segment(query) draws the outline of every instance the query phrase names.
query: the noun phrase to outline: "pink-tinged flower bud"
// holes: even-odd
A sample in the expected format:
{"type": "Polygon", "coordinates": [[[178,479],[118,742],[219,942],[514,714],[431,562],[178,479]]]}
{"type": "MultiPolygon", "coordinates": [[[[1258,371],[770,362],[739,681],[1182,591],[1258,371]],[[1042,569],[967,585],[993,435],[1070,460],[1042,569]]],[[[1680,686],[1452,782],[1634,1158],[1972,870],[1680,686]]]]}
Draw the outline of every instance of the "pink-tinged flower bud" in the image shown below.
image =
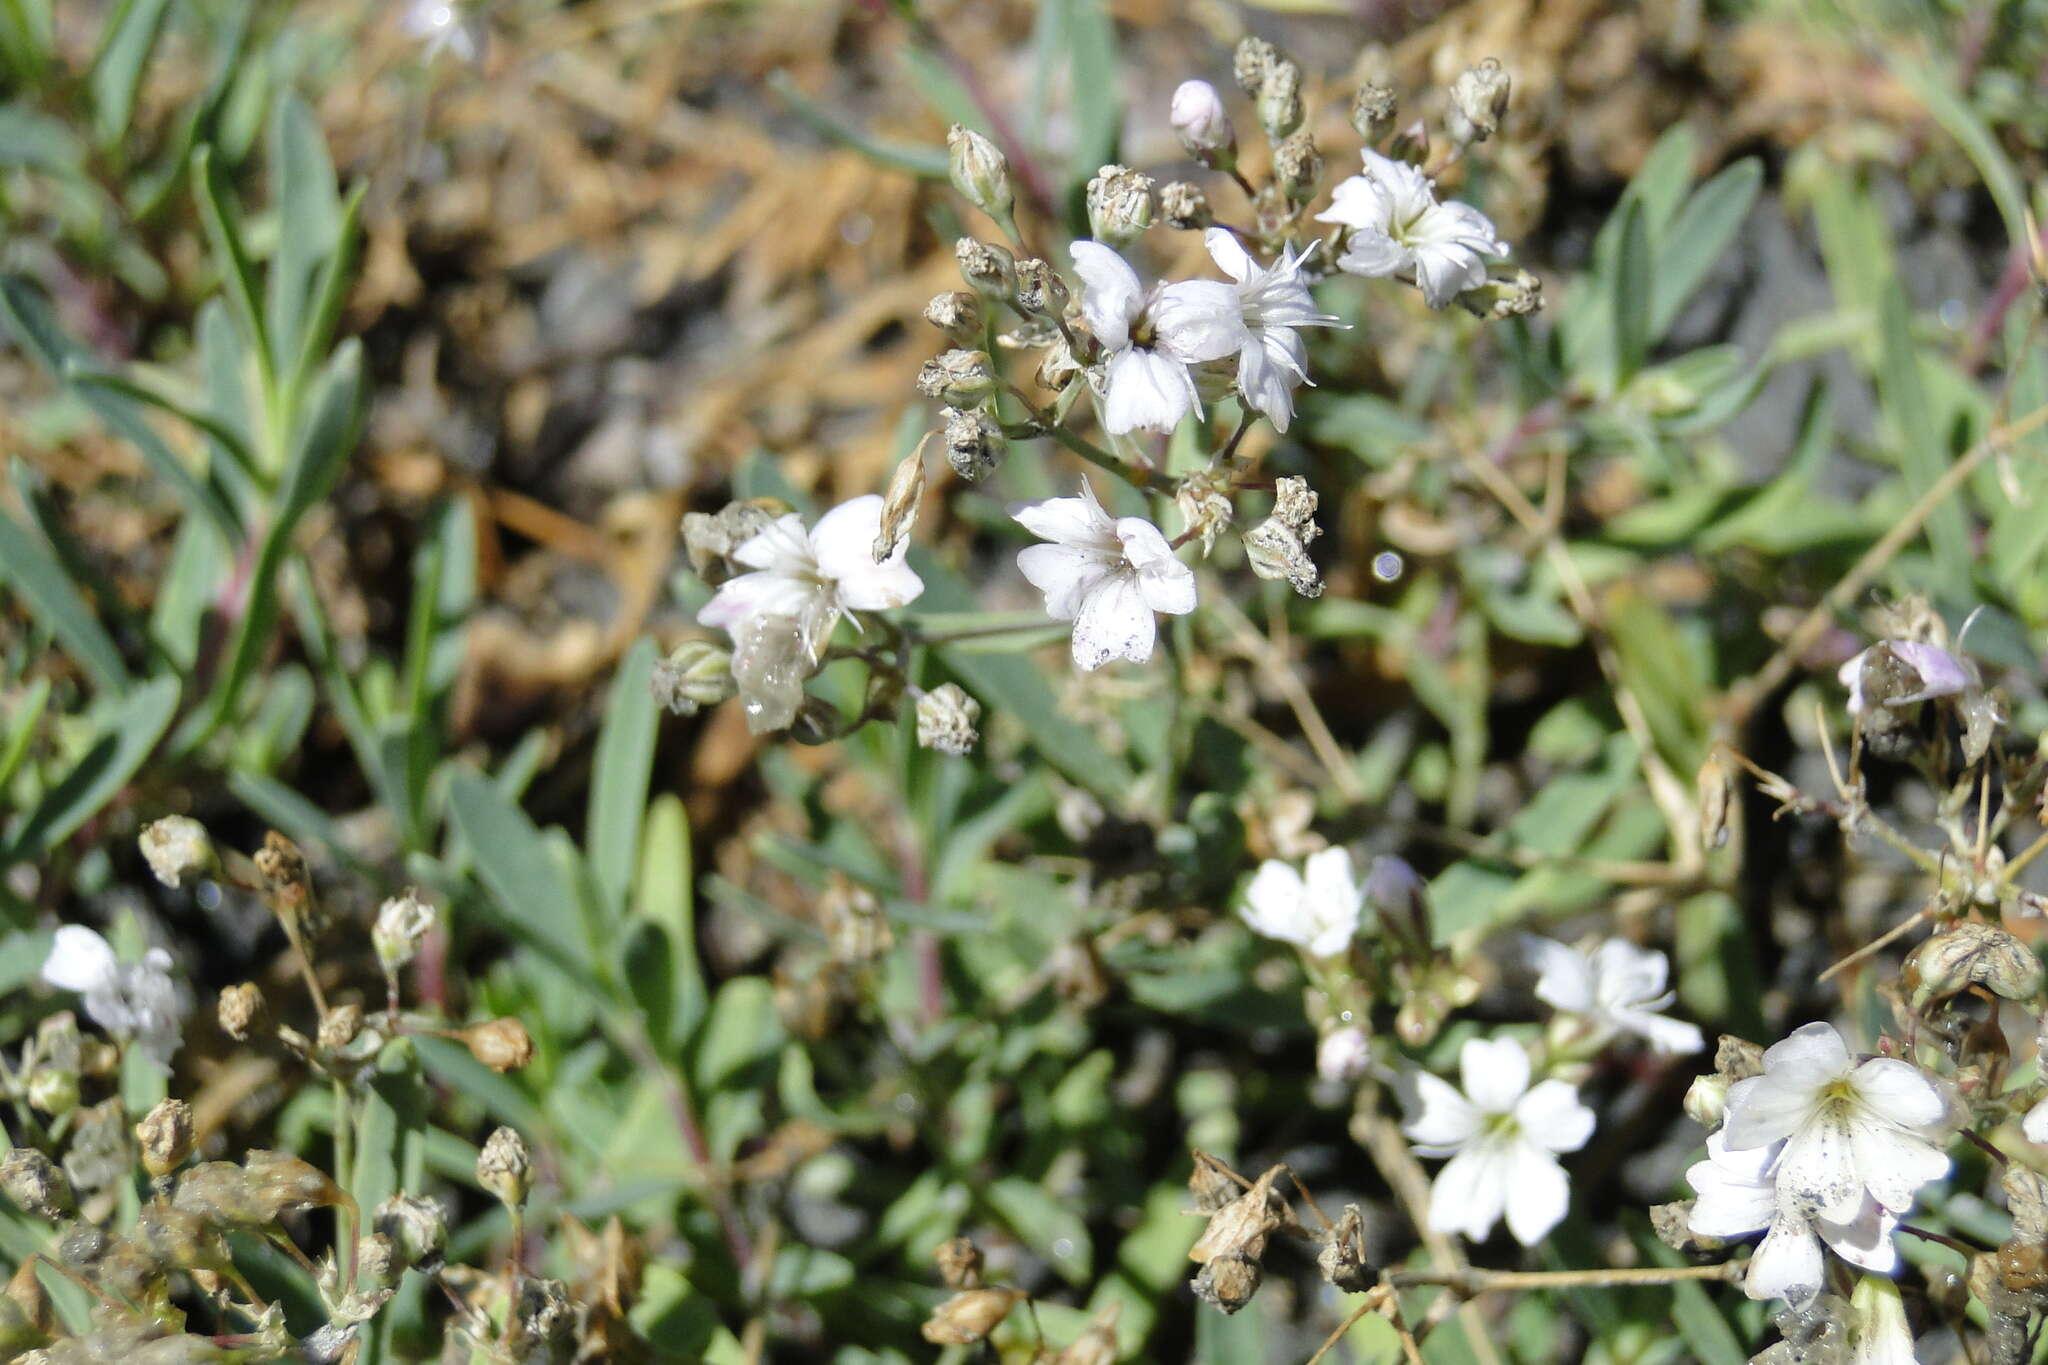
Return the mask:
{"type": "Polygon", "coordinates": [[[1235,134],[1221,97],[1210,83],[1200,80],[1189,80],[1182,83],[1172,95],[1169,120],[1188,155],[1207,164],[1218,164],[1235,154],[1235,134]]]}
{"type": "Polygon", "coordinates": [[[1343,1027],[1332,1031],[1321,1040],[1317,1053],[1317,1073],[1323,1081],[1335,1084],[1347,1084],[1363,1076],[1371,1060],[1370,1040],[1362,1029],[1355,1027],[1343,1027]]]}

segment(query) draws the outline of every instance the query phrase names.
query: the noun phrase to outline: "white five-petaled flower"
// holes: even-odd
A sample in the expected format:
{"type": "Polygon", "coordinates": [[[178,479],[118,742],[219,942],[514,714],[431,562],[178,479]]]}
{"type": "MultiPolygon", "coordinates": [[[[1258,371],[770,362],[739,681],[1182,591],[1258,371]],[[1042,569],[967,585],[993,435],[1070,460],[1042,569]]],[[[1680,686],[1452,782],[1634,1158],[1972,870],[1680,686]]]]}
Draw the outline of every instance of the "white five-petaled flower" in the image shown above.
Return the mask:
{"type": "Polygon", "coordinates": [[[777,518],[733,552],[733,560],[754,570],[725,581],[698,615],[700,624],[726,628],[734,641],[733,672],[751,727],[758,732],[785,728],[794,716],[804,681],[817,662],[840,616],[849,611],[875,611],[904,605],[921,594],[923,582],[906,563],[907,543],[900,543],[879,563],[872,552],[881,530],[885,499],[870,493],[830,509],[808,533],[794,513],[777,518]]]}
{"type": "Polygon", "coordinates": [[[1825,1021],[1804,1025],[1763,1053],[1763,1074],[1735,1082],[1728,1090],[1722,1138],[1730,1151],[1745,1152],[1784,1143],[1769,1169],[1781,1203],[1837,1224],[1852,1224],[1864,1211],[1866,1196],[1887,1214],[1902,1215],[1910,1208],[1919,1187],[1946,1174],[1950,1163],[1942,1148],[1953,1128],[1952,1107],[1943,1089],[1926,1073],[1902,1059],[1876,1057],[1855,1064],[1839,1033],[1825,1021]]]}
{"type": "Polygon", "coordinates": [[[1411,1115],[1403,1130],[1421,1155],[1451,1157],[1432,1182],[1428,1222],[1434,1230],[1460,1233],[1475,1242],[1484,1239],[1504,1214],[1509,1231],[1525,1246],[1534,1246],[1566,1216],[1570,1182],[1556,1155],[1578,1149],[1590,1138],[1596,1119],[1568,1082],[1551,1078],[1530,1086],[1530,1060],[1522,1046],[1511,1039],[1474,1039],[1466,1041],[1459,1056],[1463,1092],[1431,1074],[1416,1071],[1403,1079],[1403,1100],[1411,1115]]]}
{"type": "Polygon", "coordinates": [[[1293,414],[1293,387],[1306,381],[1306,348],[1297,329],[1308,326],[1342,326],[1335,316],[1318,311],[1299,270],[1313,245],[1295,256],[1284,253],[1272,267],[1261,266],[1227,228],[1211,227],[1205,233],[1205,243],[1214,261],[1234,282],[1247,334],[1239,354],[1238,387],[1249,405],[1266,415],[1278,431],[1286,432],[1293,414]]]}
{"type": "Polygon", "coordinates": [[[1731,1239],[1766,1233],[1746,1269],[1744,1293],[1757,1300],[1783,1299],[1800,1305],[1811,1300],[1826,1283],[1822,1244],[1853,1265],[1884,1274],[1896,1269],[1897,1255],[1891,1239],[1898,1219],[1866,1194],[1848,1219],[1821,1217],[1795,1197],[1786,1197],[1772,1171],[1785,1146],[1781,1141],[1746,1150],[1732,1150],[1718,1131],[1707,1138],[1707,1159],[1690,1166],[1685,1177],[1698,1196],[1687,1221],[1692,1232],[1703,1236],[1731,1239]]]}
{"type": "Polygon", "coordinates": [[[87,1016],[109,1033],[134,1042],[165,1071],[181,1042],[180,1002],[177,989],[169,974],[173,959],[162,948],[151,948],[139,964],[121,964],[110,944],[94,930],[74,924],[58,928],[40,974],[53,987],[79,993],[87,1016]]]}
{"type": "Polygon", "coordinates": [[[1415,281],[1431,307],[1444,308],[1460,293],[1485,283],[1487,256],[1505,255],[1509,248],[1499,240],[1491,222],[1477,210],[1458,201],[1438,202],[1433,184],[1418,167],[1364,149],[1365,175],[1349,177],[1334,187],[1331,206],[1317,218],[1353,229],[1338,264],[1345,271],[1369,277],[1396,277],[1415,281]]]}
{"type": "Polygon", "coordinates": [[[1330,847],[1309,855],[1301,872],[1286,862],[1269,859],[1260,865],[1246,889],[1240,914],[1248,926],[1263,936],[1294,944],[1316,957],[1333,957],[1345,951],[1359,927],[1365,898],[1349,854],[1341,847],[1330,847]]]}
{"type": "Polygon", "coordinates": [[[1617,939],[1605,940],[1590,954],[1549,939],[1524,934],[1521,945],[1525,959],[1538,973],[1536,996],[1560,1011],[1583,1016],[1610,1033],[1629,1033],[1643,1038],[1656,1052],[1677,1055],[1701,1051],[1705,1039],[1696,1025],[1664,1017],[1661,1012],[1676,998],[1667,988],[1668,962],[1664,954],[1617,939]]]}
{"type": "Polygon", "coordinates": [[[1013,509],[1013,518],[1047,543],[1021,550],[1017,564],[1028,581],[1045,595],[1048,615],[1073,622],[1072,657],[1078,668],[1092,670],[1117,657],[1143,663],[1152,656],[1157,630],[1154,613],[1187,614],[1195,608],[1196,592],[1193,570],[1176,558],[1171,545],[1155,525],[1138,517],[1111,518],[1084,480],[1080,497],[1051,499],[1013,509]]]}
{"type": "Polygon", "coordinates": [[[1879,651],[1905,665],[1918,677],[1919,686],[1885,697],[1883,705],[1898,707],[1966,691],[1974,681],[1972,666],[1952,653],[1932,644],[1910,641],[1879,641],[1843,663],[1837,677],[1848,690],[1848,711],[1853,716],[1865,710],[1864,679],[1867,665],[1879,651]]]}
{"type": "Polygon", "coordinates": [[[1102,423],[1111,434],[1143,429],[1169,433],[1200,403],[1188,365],[1238,354],[1247,338],[1236,289],[1223,281],[1187,280],[1146,290],[1134,270],[1116,251],[1099,242],[1084,240],[1073,243],[1072,258],[1085,287],[1081,304],[1086,323],[1106,354],[1102,423]]]}

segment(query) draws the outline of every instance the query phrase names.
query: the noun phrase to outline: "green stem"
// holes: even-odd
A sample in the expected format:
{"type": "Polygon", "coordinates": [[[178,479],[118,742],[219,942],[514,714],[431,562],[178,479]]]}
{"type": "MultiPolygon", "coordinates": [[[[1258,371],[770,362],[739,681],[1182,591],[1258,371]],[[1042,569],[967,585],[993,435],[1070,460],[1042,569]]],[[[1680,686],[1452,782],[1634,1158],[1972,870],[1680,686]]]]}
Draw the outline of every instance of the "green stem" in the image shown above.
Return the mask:
{"type": "MultiPolygon", "coordinates": [[[[354,1166],[354,1107],[351,1103],[346,1082],[337,1076],[332,1083],[335,1108],[334,1125],[335,1175],[346,1191],[352,1191],[356,1184],[354,1166]]],[[[337,1214],[335,1262],[341,1276],[341,1294],[344,1298],[353,1290],[360,1212],[351,1198],[337,1214]]]]}

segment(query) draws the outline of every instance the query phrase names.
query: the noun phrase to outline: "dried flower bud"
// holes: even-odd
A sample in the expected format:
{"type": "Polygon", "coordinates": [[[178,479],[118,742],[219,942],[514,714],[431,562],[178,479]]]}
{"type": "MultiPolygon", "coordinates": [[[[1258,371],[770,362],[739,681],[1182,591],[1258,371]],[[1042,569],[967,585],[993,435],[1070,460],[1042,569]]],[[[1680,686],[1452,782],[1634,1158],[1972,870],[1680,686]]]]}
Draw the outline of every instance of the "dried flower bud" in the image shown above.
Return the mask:
{"type": "Polygon", "coordinates": [[[885,493],[879,531],[870,551],[875,564],[882,564],[908,539],[914,526],[926,485],[923,457],[924,445],[931,438],[928,432],[916,449],[897,464],[885,493]]]}
{"type": "Polygon", "coordinates": [[[222,1230],[214,1221],[191,1211],[156,1202],[143,1209],[131,1234],[132,1241],[145,1248],[160,1265],[183,1270],[219,1270],[231,1266],[222,1230]]]}
{"type": "Polygon", "coordinates": [[[1666,1246],[1690,1256],[1710,1254],[1719,1250],[1725,1245],[1721,1240],[1693,1232],[1689,1222],[1695,1201],[1688,1200],[1650,1206],[1649,1214],[1653,1232],[1666,1246]]]}
{"type": "Polygon", "coordinates": [[[703,707],[715,705],[733,696],[738,689],[732,671],[732,652],[707,640],[689,640],[680,645],[665,659],[656,662],[650,674],[650,688],[657,701],[674,715],[687,717],[695,714],[703,707]]]}
{"type": "Polygon", "coordinates": [[[1696,788],[1701,840],[1704,847],[1711,849],[1724,847],[1729,839],[1729,814],[1733,798],[1733,785],[1728,766],[1718,751],[1709,753],[1696,775],[1696,788]]]}
{"type": "Polygon", "coordinates": [[[1270,140],[1277,145],[1296,131],[1302,124],[1304,112],[1300,91],[1302,72],[1297,64],[1285,58],[1276,58],[1268,67],[1256,97],[1256,104],[1259,120],[1270,140]]]}
{"type": "Polygon", "coordinates": [[[307,1162],[291,1154],[261,1149],[251,1149],[245,1153],[243,1167],[254,1206],[266,1215],[253,1221],[267,1225],[286,1213],[334,1206],[345,1203],[348,1197],[329,1176],[307,1162]]]}
{"type": "MultiPolygon", "coordinates": [[[[1496,321],[1531,315],[1541,310],[1544,304],[1541,280],[1527,269],[1516,267],[1503,274],[1493,276],[1474,288],[1461,291],[1456,297],[1456,302],[1474,316],[1496,321]]],[[[1681,411],[1690,406],[1689,400],[1675,409],[1681,411]]]]}
{"type": "Polygon", "coordinates": [[[493,1071],[502,1074],[525,1067],[534,1057],[534,1045],[526,1028],[518,1018],[506,1016],[469,1027],[458,1034],[475,1058],[493,1071]]]}
{"type": "Polygon", "coordinates": [[[1455,147],[1488,140],[1496,134],[1510,97],[1510,79],[1497,59],[1489,57],[1462,73],[1452,84],[1450,106],[1446,116],[1446,129],[1455,147]]]}
{"type": "Polygon", "coordinates": [[[1237,1199],[1248,1185],[1226,1164],[1205,1152],[1197,1150],[1192,1153],[1193,1167],[1188,1183],[1196,1212],[1214,1213],[1237,1199]]]}
{"type": "Polygon", "coordinates": [[[220,994],[217,1005],[217,1016],[221,1029],[236,1041],[247,1041],[252,1031],[260,1021],[265,1011],[265,1001],[259,987],[250,981],[224,989],[220,994]]]}
{"type": "Polygon", "coordinates": [[[1317,1074],[1323,1081],[1333,1084],[1348,1084],[1357,1080],[1365,1074],[1371,1062],[1371,1047],[1369,1037],[1364,1030],[1355,1026],[1335,1028],[1321,1039],[1317,1052],[1317,1074]]]}
{"type": "Polygon", "coordinates": [[[1053,1365],[1116,1365],[1121,1353],[1116,1330],[1122,1306],[1120,1300],[1112,1299],[1091,1320],[1087,1328],[1053,1360],[1053,1365]]]}
{"type": "Polygon", "coordinates": [[[1119,249],[1143,234],[1151,225],[1154,208],[1154,180],[1119,164],[1107,164],[1087,184],[1086,203],[1091,235],[1095,240],[1119,249]]]}
{"type": "Polygon", "coordinates": [[[192,1153],[195,1136],[191,1106],[181,1099],[167,1098],[158,1102],[134,1129],[146,1171],[153,1177],[161,1177],[177,1167],[192,1153]]]}
{"type": "Polygon", "coordinates": [[[731,575],[738,566],[732,562],[732,554],[767,527],[787,507],[772,499],[732,501],[715,514],[693,512],[685,515],[682,522],[682,537],[685,551],[694,573],[708,583],[715,585],[731,575]]]}
{"type": "Polygon", "coordinates": [[[414,889],[408,887],[404,892],[383,902],[372,928],[372,943],[380,964],[387,973],[394,972],[414,960],[422,943],[436,923],[436,913],[432,905],[422,900],[414,889]]]}
{"type": "Polygon", "coordinates": [[[1349,116],[1350,123],[1356,133],[1369,145],[1377,144],[1394,126],[1397,115],[1397,99],[1394,91],[1384,85],[1368,82],[1359,87],[1354,95],[1349,116]]]}
{"type": "Polygon", "coordinates": [[[955,189],[972,204],[1000,222],[1009,219],[1014,205],[1007,163],[1001,151],[986,136],[955,123],[948,132],[949,174],[955,189]]]}
{"type": "Polygon", "coordinates": [[[1979,984],[1996,995],[2013,1000],[2033,1000],[2044,986],[2044,968],[2038,956],[2016,937],[1997,926],[1965,919],[1920,944],[1906,959],[1901,977],[1913,1009],[1922,1011],[1931,1003],[1949,998],[1979,984]]]}
{"type": "Polygon", "coordinates": [[[1302,128],[1289,135],[1274,147],[1273,178],[1288,201],[1295,204],[1304,204],[1316,195],[1324,170],[1323,160],[1308,129],[1302,128]]]}
{"type": "Polygon", "coordinates": [[[961,478],[970,482],[979,480],[998,468],[1007,454],[1008,442],[999,423],[986,412],[955,408],[946,412],[944,435],[948,463],[961,478]]]}
{"type": "Polygon", "coordinates": [[[511,1209],[523,1206],[531,1185],[531,1158],[526,1143],[512,1128],[501,1126],[493,1132],[480,1152],[476,1166],[478,1184],[511,1209]]]}
{"type": "Polygon", "coordinates": [[[1062,392],[1084,369],[1063,337],[1046,349],[1034,377],[1039,387],[1052,392],[1062,392]]]}
{"type": "Polygon", "coordinates": [[[171,888],[179,888],[186,878],[204,878],[218,869],[218,858],[207,830],[199,821],[185,816],[166,816],[155,821],[143,829],[138,841],[145,860],[158,881],[171,888]]]}
{"type": "Polygon", "coordinates": [[[310,872],[303,854],[293,842],[276,830],[266,833],[264,847],[255,854],[252,860],[262,880],[266,903],[279,917],[295,925],[313,912],[313,890],[310,872]]]}
{"type": "Polygon", "coordinates": [[[971,752],[978,740],[976,725],[982,709],[979,703],[956,684],[948,682],[922,694],[916,704],[917,743],[922,747],[958,757],[971,752]]]}
{"type": "Polygon", "coordinates": [[[1245,1191],[1210,1215],[1206,1229],[1187,1254],[1198,1264],[1240,1255],[1255,1261],[1262,1256],[1269,1236],[1280,1229],[1299,1234],[1301,1228],[1290,1207],[1274,1186],[1287,1167],[1275,1164],[1245,1191]]]}
{"type": "Polygon", "coordinates": [[[576,1306],[561,1281],[522,1276],[518,1280],[508,1344],[510,1360],[538,1362],[569,1362],[575,1355],[576,1306]]]}
{"type": "Polygon", "coordinates": [[[1263,1270],[1261,1262],[1253,1256],[1242,1252],[1226,1252],[1219,1255],[1202,1265],[1191,1286],[1196,1296],[1228,1315],[1241,1310],[1252,1298],[1262,1282],[1263,1270]]]}
{"type": "Polygon", "coordinates": [[[964,237],[956,241],[955,252],[963,277],[971,287],[989,295],[1000,297],[1012,295],[1016,288],[1015,260],[1011,252],[1002,246],[964,237]]]}
{"type": "Polygon", "coordinates": [[[1271,43],[1256,37],[1248,36],[1239,40],[1233,52],[1233,78],[1240,91],[1249,96],[1258,96],[1268,73],[1275,63],[1285,60],[1271,43]]]}
{"type": "Polygon", "coordinates": [[[1234,514],[1234,506],[1228,494],[1228,476],[1205,470],[1186,475],[1175,489],[1175,504],[1184,521],[1184,530],[1199,539],[1205,558],[1211,551],[1216,537],[1229,526],[1234,514]]]}
{"type": "Polygon", "coordinates": [[[958,1293],[936,1308],[929,1319],[921,1326],[921,1334],[929,1343],[946,1345],[970,1345],[984,1340],[1026,1295],[1021,1291],[1005,1288],[977,1288],[958,1293]]]}
{"type": "Polygon", "coordinates": [[[364,1016],[360,1004],[349,1002],[330,1009],[320,1017],[317,1035],[317,1045],[322,1051],[335,1052],[345,1048],[354,1041],[362,1026],[364,1016]]]}
{"type": "Polygon", "coordinates": [[[1272,579],[1286,579],[1302,597],[1319,597],[1323,589],[1319,573],[1306,548],[1321,531],[1314,518],[1319,499],[1304,479],[1290,477],[1277,480],[1274,512],[1243,536],[1248,562],[1256,576],[1272,579]]]}
{"type": "Polygon", "coordinates": [[[1215,87],[1206,81],[1191,78],[1177,87],[1171,99],[1169,121],[1188,155],[1208,166],[1225,169],[1234,164],[1236,145],[1235,133],[1222,100],[1215,87]]]}
{"type": "Polygon", "coordinates": [[[389,1239],[404,1263],[429,1274],[437,1272],[442,1263],[448,1236],[445,1214],[438,1202],[400,1193],[389,1197],[376,1207],[372,1219],[372,1226],[377,1234],[389,1239]]]}
{"type": "Polygon", "coordinates": [[[1732,1035],[1722,1035],[1717,1042],[1715,1057],[1715,1073],[1730,1083],[1763,1074],[1764,1068],[1763,1061],[1764,1049],[1756,1044],[1732,1035]]]}
{"type": "Polygon", "coordinates": [[[927,304],[923,313],[925,320],[942,332],[951,344],[957,347],[975,346],[981,343],[984,330],[984,315],[979,295],[970,291],[949,291],[936,294],[927,304]]]}
{"type": "Polygon", "coordinates": [[[1711,1130],[1718,1127],[1725,1116],[1727,1092],[1731,1082],[1720,1075],[1703,1075],[1695,1078],[1688,1089],[1683,1101],[1684,1112],[1703,1127],[1711,1130]]]}
{"type": "Polygon", "coordinates": [[[13,1147],[0,1157],[0,1192],[23,1211],[40,1218],[55,1221],[69,1216],[76,1207],[70,1183],[47,1155],[33,1148],[13,1147]]]}
{"type": "Polygon", "coordinates": [[[1199,186],[1187,181],[1173,181],[1162,187],[1159,194],[1160,214],[1168,226],[1177,230],[1202,230],[1214,224],[1214,215],[1205,192],[1199,186]]]}
{"type": "Polygon", "coordinates": [[[934,1260],[944,1284],[951,1289],[972,1289],[979,1285],[984,1263],[983,1255],[977,1245],[968,1237],[955,1237],[939,1245],[934,1252],[934,1260]]]}
{"type": "Polygon", "coordinates": [[[927,361],[920,371],[915,382],[919,393],[955,409],[979,407],[996,391],[997,383],[991,358],[987,352],[978,350],[953,349],[927,361]]]}
{"type": "Polygon", "coordinates": [[[1344,1293],[1360,1293],[1372,1288],[1375,1281],[1366,1252],[1362,1215],[1358,1204],[1347,1205],[1340,1219],[1326,1234],[1324,1244],[1317,1258],[1319,1271],[1327,1283],[1344,1293]]]}
{"type": "Polygon", "coordinates": [[[1069,298],[1069,291],[1065,281],[1046,261],[1038,258],[1028,258],[1015,263],[1017,283],[1015,298],[1018,308],[1027,315],[1056,319],[1062,315],[1069,298]]]}
{"type": "Polygon", "coordinates": [[[375,1289],[387,1289],[396,1287],[406,1266],[393,1239],[386,1234],[373,1232],[358,1239],[356,1261],[358,1282],[375,1289]]]}
{"type": "MultiPolygon", "coordinates": [[[[0,1296],[0,1359],[21,1360],[27,1365],[42,1365],[31,1352],[51,1342],[50,1328],[54,1323],[38,1322],[36,1312],[22,1305],[11,1293],[0,1296]]],[[[18,1281],[26,1270],[24,1292],[40,1301],[47,1299],[36,1277],[36,1260],[29,1257],[15,1274],[18,1281]]]]}

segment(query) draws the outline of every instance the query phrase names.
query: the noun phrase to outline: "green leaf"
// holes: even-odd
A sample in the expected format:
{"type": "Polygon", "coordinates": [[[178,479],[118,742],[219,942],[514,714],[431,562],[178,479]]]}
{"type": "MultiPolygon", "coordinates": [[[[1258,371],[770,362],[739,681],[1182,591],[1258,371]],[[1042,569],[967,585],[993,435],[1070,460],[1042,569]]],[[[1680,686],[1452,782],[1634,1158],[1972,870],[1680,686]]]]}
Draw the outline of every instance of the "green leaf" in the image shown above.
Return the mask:
{"type": "Polygon", "coordinates": [[[1661,239],[1676,214],[1693,179],[1697,156],[1697,139],[1688,123],[1677,123],[1662,135],[1647,155],[1625,194],[1625,198],[1639,203],[1644,210],[1646,233],[1652,240],[1661,239]]]}
{"type": "Polygon", "coordinates": [[[1693,1358],[1703,1365],[1744,1365],[1750,1356],[1703,1288],[1694,1282],[1680,1281],[1671,1285],[1674,1294],[1672,1317],[1693,1358]]]}
{"type": "Polygon", "coordinates": [[[657,709],[649,682],[656,655],[653,640],[642,638],[631,647],[617,668],[598,741],[589,796],[585,846],[609,916],[615,919],[622,914],[641,846],[641,831],[654,759],[657,709]]]}
{"type": "MultiPolygon", "coordinates": [[[[1880,399],[1900,447],[1900,463],[1910,490],[1924,495],[1941,477],[1952,458],[1936,420],[1922,373],[1920,353],[1912,335],[1910,308],[1901,282],[1894,276],[1881,295],[1879,315],[1881,335],[1880,366],[1876,379],[1880,399]]],[[[1970,595],[1972,556],[1969,520],[1958,493],[1945,500],[1926,521],[1927,534],[1934,553],[1937,578],[1942,593],[1953,601],[1962,601],[1970,595]]]]}
{"type": "Polygon", "coordinates": [[[927,179],[944,180],[949,177],[949,160],[945,149],[885,141],[873,137],[854,127],[846,117],[827,110],[812,101],[800,91],[786,71],[778,69],[769,73],[767,80],[768,88],[787,103],[792,111],[816,132],[833,142],[849,147],[878,165],[927,179]]]}
{"type": "Polygon", "coordinates": [[[0,740],[0,792],[4,792],[21,765],[34,738],[51,692],[51,683],[49,677],[36,677],[13,700],[4,718],[5,731],[4,740],[0,740]]]}
{"type": "Polygon", "coordinates": [[[2023,252],[2030,236],[2026,223],[2026,193],[2019,175],[1996,136],[1966,100],[1956,93],[1948,76],[1899,55],[1890,60],[1893,71],[1918,95],[1936,121],[1959,144],[1976,167],[2002,217],[2011,244],[2023,252]]]}
{"type": "Polygon", "coordinates": [[[282,374],[291,373],[300,356],[302,333],[313,279],[323,260],[334,252],[343,217],[335,187],[335,173],[324,135],[309,108],[296,94],[287,94],[279,103],[272,119],[269,161],[278,218],[278,239],[267,274],[266,315],[275,369],[282,374]]]}
{"type": "Polygon", "coordinates": [[[1086,1225],[1068,1202],[1051,1194],[1040,1183],[1016,1176],[1003,1176],[988,1184],[983,1197],[1010,1230],[1070,1284],[1086,1287],[1092,1277],[1092,1243],[1086,1225]]]}
{"type": "Polygon", "coordinates": [[[536,828],[517,805],[480,774],[464,768],[453,777],[449,791],[449,813],[468,846],[501,925],[519,941],[587,979],[597,977],[595,955],[581,930],[582,914],[571,889],[536,828]]]}
{"type": "Polygon", "coordinates": [[[1655,270],[1651,283],[1650,335],[1654,340],[1665,335],[1730,243],[1753,207],[1762,179],[1762,166],[1756,158],[1746,158],[1723,170],[1692,195],[1670,227],[1657,241],[1655,270]]]}
{"type": "MultiPolygon", "coordinates": [[[[258,366],[266,401],[274,393],[276,369],[272,362],[273,350],[259,296],[253,264],[220,178],[211,146],[195,148],[193,159],[193,183],[199,199],[202,220],[231,311],[258,366]]],[[[276,452],[265,453],[276,459],[276,452]]]]}
{"type": "Polygon", "coordinates": [[[100,48],[89,75],[96,142],[110,149],[124,139],[129,129],[142,76],[153,52],[170,0],[121,0],[103,31],[100,48]]]}
{"type": "Polygon", "coordinates": [[[1622,217],[1611,293],[1616,354],[1615,388],[1623,387],[1640,370],[1648,354],[1652,336],[1652,263],[1645,211],[1640,201],[1630,201],[1620,210],[1622,217]]]}
{"type": "Polygon", "coordinates": [[[117,696],[128,692],[131,682],[120,652],[57,559],[47,551],[27,529],[0,512],[0,576],[18,592],[30,608],[87,673],[100,690],[117,696]]]}
{"type": "Polygon", "coordinates": [[[0,866],[35,858],[78,829],[122,789],[150,754],[169,723],[180,698],[178,679],[165,674],[139,687],[109,711],[99,736],[66,776],[31,809],[0,860],[0,866]]]}
{"type": "Polygon", "coordinates": [[[698,959],[694,923],[694,889],[691,835],[683,802],[672,793],[657,797],[647,814],[632,907],[635,917],[658,926],[664,931],[672,983],[659,993],[666,999],[670,1017],[669,1043],[678,1044],[694,1030],[705,1009],[706,991],[698,959]]]}
{"type": "Polygon", "coordinates": [[[1122,88],[1118,77],[1116,31],[1103,0],[1048,0],[1039,14],[1036,89],[1043,131],[1049,111],[1050,88],[1055,80],[1065,82],[1070,107],[1064,125],[1071,142],[1066,178],[1070,187],[1084,184],[1102,165],[1115,159],[1123,113],[1122,88]]]}

